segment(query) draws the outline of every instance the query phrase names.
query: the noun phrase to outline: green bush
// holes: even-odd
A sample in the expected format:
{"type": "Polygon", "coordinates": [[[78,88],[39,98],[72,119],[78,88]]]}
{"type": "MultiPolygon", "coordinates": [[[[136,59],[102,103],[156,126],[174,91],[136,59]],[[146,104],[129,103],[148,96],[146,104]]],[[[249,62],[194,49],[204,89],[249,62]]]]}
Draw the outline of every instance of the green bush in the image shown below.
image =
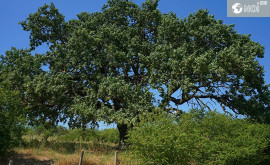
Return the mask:
{"type": "Polygon", "coordinates": [[[112,128],[110,129],[106,129],[99,131],[98,132],[98,136],[99,140],[103,142],[118,143],[119,141],[119,133],[117,129],[112,128]]]}
{"type": "Polygon", "coordinates": [[[8,90],[0,87],[0,155],[4,155],[6,154],[15,147],[19,145],[22,136],[25,129],[24,124],[25,124],[24,111],[25,110],[23,105],[19,97],[19,96],[18,92],[8,90]]]}
{"type": "Polygon", "coordinates": [[[88,129],[90,130],[84,130],[80,128],[76,128],[78,129],[68,130],[68,132],[67,133],[59,137],[59,139],[64,141],[71,142],[76,142],[74,141],[78,142],[82,140],[83,141],[87,141],[91,140],[96,137],[95,133],[96,134],[94,130],[88,129]]]}
{"type": "Polygon", "coordinates": [[[220,165],[224,164],[233,165],[238,165],[243,164],[247,165],[262,164],[270,164],[269,157],[269,140],[270,134],[269,129],[269,125],[251,123],[246,120],[233,119],[227,115],[214,112],[208,112],[192,110],[190,113],[182,114],[181,117],[175,117],[171,115],[150,115],[129,133],[129,141],[134,154],[139,159],[143,160],[143,164],[216,164],[220,165]]]}
{"type": "Polygon", "coordinates": [[[60,136],[59,139],[65,141],[81,141],[79,140],[87,141],[106,142],[117,143],[119,140],[119,134],[117,130],[118,129],[106,129],[102,130],[90,129],[85,130],[77,128],[78,129],[71,130],[67,130],[69,131],[65,134],[60,136]]]}
{"type": "Polygon", "coordinates": [[[94,129],[86,129],[86,130],[81,128],[71,129],[66,128],[62,126],[53,127],[49,129],[45,129],[44,125],[39,125],[41,126],[28,127],[27,134],[30,139],[33,139],[33,137],[38,138],[37,140],[42,141],[40,142],[46,141],[50,138],[49,142],[52,139],[57,140],[63,142],[88,142],[92,141],[92,142],[113,143],[118,143],[119,141],[119,134],[118,130],[113,128],[109,129],[100,130],[94,129]]]}

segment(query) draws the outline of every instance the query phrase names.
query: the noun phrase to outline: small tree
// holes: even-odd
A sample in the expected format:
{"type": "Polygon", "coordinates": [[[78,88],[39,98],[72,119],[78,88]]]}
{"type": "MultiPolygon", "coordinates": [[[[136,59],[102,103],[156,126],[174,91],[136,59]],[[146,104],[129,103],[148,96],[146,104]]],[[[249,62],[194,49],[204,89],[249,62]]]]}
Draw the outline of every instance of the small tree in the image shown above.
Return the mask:
{"type": "Polygon", "coordinates": [[[24,106],[19,96],[19,93],[15,91],[11,91],[5,88],[0,83],[0,155],[5,155],[20,143],[21,139],[22,136],[25,129],[25,110],[24,106]]]}

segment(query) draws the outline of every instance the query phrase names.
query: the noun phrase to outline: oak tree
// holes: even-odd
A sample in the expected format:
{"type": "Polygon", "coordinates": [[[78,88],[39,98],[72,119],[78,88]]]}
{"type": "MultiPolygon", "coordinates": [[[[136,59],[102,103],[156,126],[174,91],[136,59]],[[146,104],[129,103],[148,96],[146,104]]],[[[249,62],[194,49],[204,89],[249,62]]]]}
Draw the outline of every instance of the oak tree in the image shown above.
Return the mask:
{"type": "Polygon", "coordinates": [[[269,89],[264,80],[264,70],[257,60],[264,57],[264,47],[258,43],[251,40],[250,36],[237,33],[234,29],[234,25],[224,24],[222,20],[217,20],[205,10],[199,10],[182,19],[178,18],[173,12],[164,14],[157,8],[159,0],[147,0],[140,6],[129,0],[109,0],[100,12],[89,13],[83,12],[77,15],[77,19],[66,21],[64,17],[53,4],[43,6],[21,23],[23,29],[30,32],[30,50],[20,50],[13,48],[1,57],[1,74],[6,76],[5,80],[12,84],[14,89],[21,91],[23,100],[29,107],[28,117],[32,123],[47,123],[56,124],[60,121],[69,123],[70,127],[80,127],[90,123],[95,124],[100,120],[110,123],[115,122],[120,133],[120,141],[124,141],[128,127],[138,121],[138,115],[152,110],[157,107],[171,112],[175,110],[171,105],[182,105],[191,101],[199,106],[208,107],[207,102],[212,101],[220,104],[224,111],[230,110],[237,114],[241,114],[260,121],[265,121],[269,113],[269,89]],[[48,51],[43,54],[33,54],[35,48],[45,44],[49,45],[48,51]],[[159,95],[161,100],[157,101],[155,95],[159,95]],[[44,69],[45,65],[49,69],[44,69]]]}

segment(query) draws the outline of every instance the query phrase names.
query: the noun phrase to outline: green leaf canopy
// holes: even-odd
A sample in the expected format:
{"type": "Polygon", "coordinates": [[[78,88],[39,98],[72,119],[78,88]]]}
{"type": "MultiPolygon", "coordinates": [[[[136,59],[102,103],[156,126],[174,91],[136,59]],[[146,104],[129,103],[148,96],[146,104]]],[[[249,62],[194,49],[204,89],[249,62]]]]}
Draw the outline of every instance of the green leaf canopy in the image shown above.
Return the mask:
{"type": "Polygon", "coordinates": [[[23,29],[30,32],[30,50],[18,50],[13,48],[1,57],[1,76],[15,88],[21,90],[23,99],[30,106],[28,115],[33,123],[37,119],[42,122],[49,121],[55,124],[60,121],[69,121],[70,126],[75,127],[84,126],[91,121],[94,125],[99,119],[110,123],[115,121],[118,125],[131,124],[138,121],[138,114],[151,111],[156,105],[166,110],[171,104],[180,105],[192,101],[202,106],[207,106],[205,99],[209,99],[220,104],[224,109],[229,108],[236,113],[262,120],[269,114],[269,87],[265,85],[263,68],[256,59],[264,57],[264,47],[258,43],[251,40],[249,35],[239,34],[234,30],[234,26],[225,24],[220,20],[216,20],[213,15],[209,15],[207,10],[200,10],[183,19],[179,19],[174,13],[162,14],[158,9],[158,0],[148,0],[140,6],[128,0],[109,0],[100,12],[91,13],[83,12],[77,15],[77,19],[66,21],[64,17],[53,4],[43,6],[21,23],[23,29]],[[45,43],[49,45],[49,50],[44,54],[31,55],[31,51],[45,43]],[[159,91],[160,101],[155,100],[155,90],[159,91]],[[43,70],[41,66],[48,66],[49,70],[43,70]]]}

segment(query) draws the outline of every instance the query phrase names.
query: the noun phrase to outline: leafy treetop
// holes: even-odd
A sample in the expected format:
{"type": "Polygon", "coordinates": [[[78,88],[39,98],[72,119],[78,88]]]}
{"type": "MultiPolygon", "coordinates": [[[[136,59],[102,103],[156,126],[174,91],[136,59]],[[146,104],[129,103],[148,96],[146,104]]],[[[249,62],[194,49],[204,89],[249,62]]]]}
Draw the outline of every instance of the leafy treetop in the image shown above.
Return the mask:
{"type": "Polygon", "coordinates": [[[1,56],[1,75],[15,88],[21,90],[23,99],[30,107],[28,116],[34,121],[52,121],[52,124],[61,121],[69,121],[70,126],[76,127],[83,126],[90,122],[94,124],[99,120],[103,120],[109,123],[116,122],[119,129],[126,129],[126,125],[138,121],[138,115],[152,110],[155,105],[168,111],[171,104],[180,105],[191,101],[196,102],[200,106],[207,107],[207,98],[219,103],[226,112],[226,106],[237,114],[242,114],[264,122],[269,112],[269,89],[264,80],[264,70],[256,59],[264,57],[264,47],[250,39],[250,35],[243,35],[236,32],[233,25],[224,24],[221,20],[216,20],[213,15],[209,15],[207,10],[200,9],[195,13],[190,14],[187,18],[180,19],[173,13],[162,14],[157,8],[159,0],[147,0],[140,6],[128,0],[109,0],[100,12],[91,13],[83,12],[77,15],[77,19],[66,21],[64,17],[53,4],[41,6],[36,13],[30,15],[25,21],[21,22],[23,29],[30,32],[30,50],[18,50],[14,48],[6,52],[6,56],[1,56]],[[49,50],[44,54],[31,55],[31,50],[45,43],[49,44],[49,50]],[[156,102],[153,90],[158,90],[158,94],[162,99],[156,102]],[[44,65],[48,66],[50,70],[41,70],[44,65]]]}

